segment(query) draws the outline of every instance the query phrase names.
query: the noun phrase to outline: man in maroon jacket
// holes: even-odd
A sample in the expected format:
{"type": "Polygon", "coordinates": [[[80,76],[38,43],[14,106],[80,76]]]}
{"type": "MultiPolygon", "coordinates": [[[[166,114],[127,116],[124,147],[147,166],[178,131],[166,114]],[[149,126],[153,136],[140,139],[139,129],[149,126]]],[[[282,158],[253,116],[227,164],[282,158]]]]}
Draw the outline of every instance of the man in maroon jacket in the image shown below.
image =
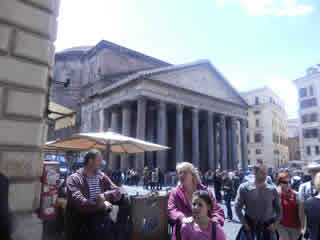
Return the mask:
{"type": "Polygon", "coordinates": [[[67,235],[68,239],[86,240],[105,239],[104,236],[108,237],[110,230],[110,220],[108,213],[112,208],[112,203],[120,200],[121,196],[119,189],[104,173],[99,170],[102,164],[102,157],[100,152],[96,150],[91,150],[84,156],[84,168],[79,169],[77,172],[68,177],[67,182],[67,200],[68,200],[66,213],[67,219],[67,235]]]}

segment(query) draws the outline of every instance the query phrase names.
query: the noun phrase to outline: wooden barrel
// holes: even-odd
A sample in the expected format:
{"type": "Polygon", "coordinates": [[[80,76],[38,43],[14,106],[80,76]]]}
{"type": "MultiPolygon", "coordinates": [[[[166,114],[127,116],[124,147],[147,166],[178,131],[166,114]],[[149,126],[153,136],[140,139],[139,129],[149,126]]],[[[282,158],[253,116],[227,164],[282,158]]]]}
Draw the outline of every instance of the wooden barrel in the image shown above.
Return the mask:
{"type": "Polygon", "coordinates": [[[168,199],[168,195],[163,196],[153,196],[149,197],[143,196],[136,196],[132,197],[131,206],[132,228],[132,240],[161,240],[168,239],[168,217],[167,213],[168,199]]]}

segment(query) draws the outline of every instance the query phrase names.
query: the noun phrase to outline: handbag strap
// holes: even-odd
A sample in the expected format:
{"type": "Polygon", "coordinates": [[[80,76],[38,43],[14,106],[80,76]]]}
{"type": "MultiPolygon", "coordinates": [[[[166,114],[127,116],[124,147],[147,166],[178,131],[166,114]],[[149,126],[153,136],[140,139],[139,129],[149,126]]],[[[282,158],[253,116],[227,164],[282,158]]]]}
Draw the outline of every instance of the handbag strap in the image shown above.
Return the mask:
{"type": "Polygon", "coordinates": [[[212,240],[216,240],[216,224],[214,221],[212,224],[212,240]]]}

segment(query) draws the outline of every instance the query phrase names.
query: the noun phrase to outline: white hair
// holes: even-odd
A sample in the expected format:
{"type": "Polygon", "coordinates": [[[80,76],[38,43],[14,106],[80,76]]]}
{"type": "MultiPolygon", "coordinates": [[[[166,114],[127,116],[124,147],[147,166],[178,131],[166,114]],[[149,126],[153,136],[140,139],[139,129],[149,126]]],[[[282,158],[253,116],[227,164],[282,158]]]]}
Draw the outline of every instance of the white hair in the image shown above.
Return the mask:
{"type": "Polygon", "coordinates": [[[194,165],[188,162],[180,162],[182,163],[178,163],[176,167],[177,172],[179,172],[179,170],[189,170],[191,173],[193,177],[193,182],[195,186],[199,184],[201,184],[200,174],[199,173],[198,169],[194,167],[194,165]]]}

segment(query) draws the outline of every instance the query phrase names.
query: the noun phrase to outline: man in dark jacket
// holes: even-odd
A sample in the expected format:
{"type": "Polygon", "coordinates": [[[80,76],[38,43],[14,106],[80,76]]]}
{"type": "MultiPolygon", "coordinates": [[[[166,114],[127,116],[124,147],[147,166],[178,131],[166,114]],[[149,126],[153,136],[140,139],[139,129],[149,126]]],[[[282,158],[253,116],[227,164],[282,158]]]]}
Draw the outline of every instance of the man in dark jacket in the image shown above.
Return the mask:
{"type": "Polygon", "coordinates": [[[110,231],[111,221],[107,213],[112,210],[112,203],[120,200],[121,196],[120,192],[117,186],[102,172],[99,169],[102,163],[101,153],[96,150],[90,150],[84,158],[84,168],[79,169],[77,172],[68,177],[67,182],[67,200],[68,200],[66,213],[67,217],[67,235],[68,239],[87,240],[106,239],[110,239],[110,231]]]}
{"type": "Polygon", "coordinates": [[[222,201],[221,190],[222,182],[222,178],[221,173],[219,169],[217,169],[215,174],[214,175],[214,186],[215,196],[217,201],[220,202],[222,201]]]}
{"type": "Polygon", "coordinates": [[[233,219],[232,209],[231,206],[231,202],[233,194],[233,185],[232,181],[229,176],[229,173],[226,171],[223,172],[222,181],[222,186],[224,194],[224,198],[227,209],[227,214],[230,221],[233,219]]]}
{"type": "Polygon", "coordinates": [[[8,178],[0,172],[0,239],[5,240],[10,240],[11,238],[10,236],[11,232],[11,224],[9,210],[9,204],[8,200],[9,192],[9,185],[8,178]]]}

